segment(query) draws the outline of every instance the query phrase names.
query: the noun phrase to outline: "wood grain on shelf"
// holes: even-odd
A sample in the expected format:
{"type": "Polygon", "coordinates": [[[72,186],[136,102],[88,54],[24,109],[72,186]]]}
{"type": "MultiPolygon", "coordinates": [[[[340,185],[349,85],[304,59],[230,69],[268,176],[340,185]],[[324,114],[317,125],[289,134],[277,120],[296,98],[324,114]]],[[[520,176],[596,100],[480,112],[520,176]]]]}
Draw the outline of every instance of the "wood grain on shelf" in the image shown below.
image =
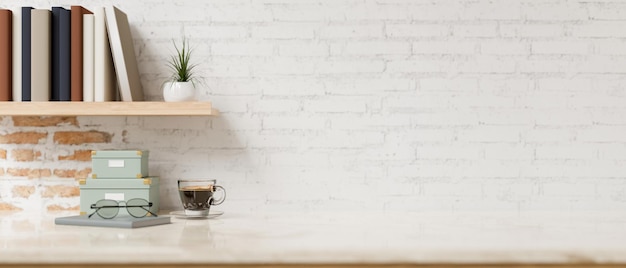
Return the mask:
{"type": "Polygon", "coordinates": [[[212,107],[211,102],[0,102],[0,115],[59,116],[129,116],[133,115],[142,116],[182,116],[186,115],[195,116],[201,116],[216,115],[220,112],[212,107]]]}
{"type": "Polygon", "coordinates": [[[64,268],[93,267],[97,268],[104,267],[135,268],[144,268],[148,266],[158,268],[175,268],[179,267],[198,268],[210,267],[213,268],[595,268],[621,268],[626,267],[624,264],[604,263],[587,263],[587,262],[568,264],[565,263],[521,264],[479,263],[475,263],[470,263],[414,264],[397,264],[393,263],[387,264],[356,263],[334,264],[299,264],[279,263],[273,264],[269,263],[261,264],[256,264],[252,263],[246,264],[222,264],[212,263],[208,264],[198,263],[174,263],[170,264],[154,263],[121,264],[119,263],[70,263],[66,263],[52,264],[48,263],[26,264],[4,264],[0,263],[0,267],[27,268],[64,268]]]}

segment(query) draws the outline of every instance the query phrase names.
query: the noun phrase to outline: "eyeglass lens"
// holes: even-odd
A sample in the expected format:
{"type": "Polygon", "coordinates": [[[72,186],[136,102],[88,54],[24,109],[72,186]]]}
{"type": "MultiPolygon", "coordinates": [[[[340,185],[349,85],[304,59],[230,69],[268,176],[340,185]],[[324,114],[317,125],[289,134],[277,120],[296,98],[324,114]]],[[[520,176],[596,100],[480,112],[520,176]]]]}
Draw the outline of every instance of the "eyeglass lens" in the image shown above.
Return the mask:
{"type": "Polygon", "coordinates": [[[126,202],[126,208],[128,212],[131,216],[139,218],[144,217],[150,212],[145,207],[149,207],[149,202],[143,199],[135,198],[136,199],[131,199],[126,202]]]}
{"type": "Polygon", "coordinates": [[[104,199],[105,200],[100,200],[96,202],[96,207],[99,207],[98,211],[97,209],[97,214],[103,218],[108,219],[114,218],[118,213],[119,209],[117,201],[104,199]]]}

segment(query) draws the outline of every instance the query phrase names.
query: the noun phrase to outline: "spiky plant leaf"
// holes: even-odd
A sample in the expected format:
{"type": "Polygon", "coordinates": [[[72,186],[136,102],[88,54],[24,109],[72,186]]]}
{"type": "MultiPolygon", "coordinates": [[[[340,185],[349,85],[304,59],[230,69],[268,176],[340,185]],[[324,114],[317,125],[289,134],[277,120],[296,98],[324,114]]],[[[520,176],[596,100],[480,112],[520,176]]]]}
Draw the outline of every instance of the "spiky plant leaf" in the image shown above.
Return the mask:
{"type": "Polygon", "coordinates": [[[179,82],[193,82],[195,77],[193,71],[197,64],[190,63],[192,51],[187,40],[183,39],[182,43],[182,47],[179,48],[177,44],[173,41],[176,51],[176,55],[170,57],[170,61],[168,64],[173,71],[172,80],[179,82]]]}

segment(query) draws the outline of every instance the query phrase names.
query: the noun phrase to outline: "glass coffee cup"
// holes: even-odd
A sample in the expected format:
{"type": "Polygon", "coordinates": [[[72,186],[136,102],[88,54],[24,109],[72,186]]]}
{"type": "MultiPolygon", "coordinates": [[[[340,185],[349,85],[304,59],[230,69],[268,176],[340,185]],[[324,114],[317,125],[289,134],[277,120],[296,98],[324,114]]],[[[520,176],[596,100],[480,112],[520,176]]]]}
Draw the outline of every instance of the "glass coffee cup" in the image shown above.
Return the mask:
{"type": "Polygon", "coordinates": [[[216,180],[189,180],[186,179],[182,180],[178,180],[178,187],[179,193],[183,207],[187,216],[205,216],[209,215],[211,205],[219,205],[225,200],[226,192],[224,188],[216,184],[216,180]],[[221,194],[216,195],[217,192],[221,192],[221,194]],[[219,199],[215,197],[219,195],[219,199]]]}

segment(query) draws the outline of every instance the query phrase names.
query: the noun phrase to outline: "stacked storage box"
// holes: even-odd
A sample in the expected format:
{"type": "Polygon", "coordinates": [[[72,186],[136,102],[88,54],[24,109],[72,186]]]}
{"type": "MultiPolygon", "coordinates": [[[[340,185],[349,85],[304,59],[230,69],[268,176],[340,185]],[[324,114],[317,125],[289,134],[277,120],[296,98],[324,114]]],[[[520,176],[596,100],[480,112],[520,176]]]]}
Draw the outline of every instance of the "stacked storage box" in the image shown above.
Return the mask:
{"type": "MultiPolygon", "coordinates": [[[[80,181],[80,207],[81,215],[86,214],[91,214],[94,210],[91,205],[102,199],[109,199],[119,201],[126,201],[135,198],[141,198],[153,203],[152,207],[148,210],[156,214],[159,209],[159,178],[155,176],[148,176],[148,162],[149,152],[138,150],[107,150],[103,151],[92,151],[92,177],[80,181]]],[[[119,208],[119,215],[128,215],[126,208],[119,208]]]]}

